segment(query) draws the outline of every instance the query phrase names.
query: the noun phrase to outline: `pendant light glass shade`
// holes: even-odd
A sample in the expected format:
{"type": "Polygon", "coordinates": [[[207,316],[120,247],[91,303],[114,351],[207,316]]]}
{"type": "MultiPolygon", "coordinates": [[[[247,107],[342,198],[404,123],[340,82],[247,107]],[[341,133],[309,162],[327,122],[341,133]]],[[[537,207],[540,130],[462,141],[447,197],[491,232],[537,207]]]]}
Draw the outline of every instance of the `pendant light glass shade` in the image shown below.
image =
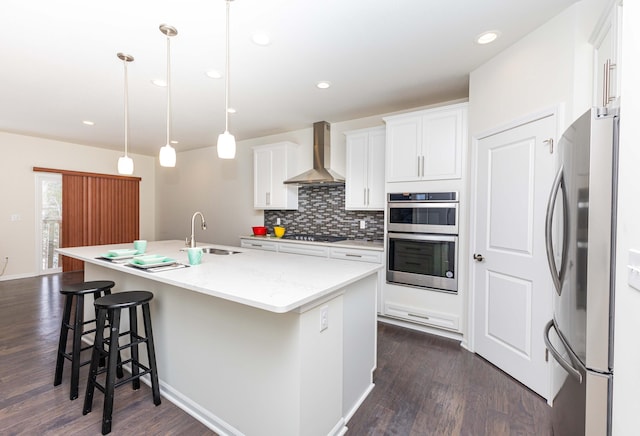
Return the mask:
{"type": "Polygon", "coordinates": [[[235,157],[236,149],[235,137],[228,131],[229,103],[229,18],[230,4],[232,0],[226,0],[226,40],[225,75],[225,132],[219,135],[217,145],[217,149],[218,157],[222,159],[232,159],[235,157]]]}
{"type": "Polygon", "coordinates": [[[124,156],[119,158],[117,168],[119,174],[128,175],[133,174],[134,168],[133,160],[128,155],[128,78],[127,63],[134,60],[133,56],[121,53],[117,53],[117,57],[123,61],[124,71],[124,144],[125,142],[124,156]]]}
{"type": "Polygon", "coordinates": [[[176,163],[176,152],[174,148],[169,144],[164,145],[166,146],[161,147],[159,157],[160,165],[164,167],[175,167],[176,163]]]}
{"type": "Polygon", "coordinates": [[[129,175],[133,174],[134,169],[134,165],[133,160],[129,157],[125,155],[125,156],[120,157],[118,160],[118,173],[124,175],[129,175]]]}
{"type": "Polygon", "coordinates": [[[167,89],[167,113],[166,136],[166,145],[161,148],[159,156],[160,165],[164,167],[175,167],[176,163],[176,151],[170,144],[171,107],[171,81],[170,46],[170,38],[178,33],[174,27],[164,24],[159,26],[160,31],[167,37],[167,73],[166,77],[167,89]]]}
{"type": "Polygon", "coordinates": [[[217,143],[217,149],[218,157],[222,159],[232,159],[235,157],[236,149],[235,136],[226,131],[219,135],[217,143]]]}

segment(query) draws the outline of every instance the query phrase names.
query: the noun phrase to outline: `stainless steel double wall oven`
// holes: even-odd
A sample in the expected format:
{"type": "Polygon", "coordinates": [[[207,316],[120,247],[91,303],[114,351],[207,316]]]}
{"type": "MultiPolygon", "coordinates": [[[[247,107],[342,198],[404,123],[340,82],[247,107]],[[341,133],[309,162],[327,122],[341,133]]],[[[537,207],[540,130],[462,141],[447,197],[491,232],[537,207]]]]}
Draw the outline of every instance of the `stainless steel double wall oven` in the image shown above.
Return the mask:
{"type": "Polygon", "coordinates": [[[457,280],[458,222],[458,192],[436,192],[434,193],[388,193],[387,218],[387,282],[391,283],[421,287],[456,293],[458,288],[457,280]]]}

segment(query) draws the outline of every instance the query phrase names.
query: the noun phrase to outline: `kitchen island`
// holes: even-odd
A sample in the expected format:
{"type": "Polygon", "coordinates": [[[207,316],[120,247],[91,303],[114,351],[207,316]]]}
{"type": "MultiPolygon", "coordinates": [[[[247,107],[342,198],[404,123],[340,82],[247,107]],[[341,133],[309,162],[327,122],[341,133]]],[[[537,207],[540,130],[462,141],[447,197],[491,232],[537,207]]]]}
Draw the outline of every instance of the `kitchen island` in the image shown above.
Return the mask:
{"type": "MultiPolygon", "coordinates": [[[[376,275],[381,265],[359,262],[352,262],[205,244],[198,244],[240,252],[228,255],[205,254],[201,265],[153,272],[100,257],[110,249],[131,248],[130,244],[58,249],[61,254],[85,261],[85,280],[107,279],[116,282],[114,292],[141,289],[154,292],[151,308],[157,361],[162,395],[182,408],[218,433],[234,435],[336,435],[346,432],[346,423],[373,387],[372,376],[376,360],[376,275]]],[[[188,265],[183,241],[148,242],[147,253],[168,256],[188,265]]],[[[88,316],[94,309],[87,303],[88,316]]]]}

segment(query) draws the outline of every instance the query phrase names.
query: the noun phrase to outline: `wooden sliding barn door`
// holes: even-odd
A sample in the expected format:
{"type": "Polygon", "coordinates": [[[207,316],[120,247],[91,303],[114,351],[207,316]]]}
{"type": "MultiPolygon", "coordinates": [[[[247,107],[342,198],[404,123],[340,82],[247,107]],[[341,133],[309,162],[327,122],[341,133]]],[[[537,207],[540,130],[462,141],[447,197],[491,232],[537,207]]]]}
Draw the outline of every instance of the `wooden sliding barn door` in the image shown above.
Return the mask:
{"type": "MultiPolygon", "coordinates": [[[[139,186],[140,178],[56,170],[50,170],[45,171],[62,173],[62,231],[60,247],[69,247],[110,244],[132,242],[139,237],[139,186]]],[[[83,262],[62,256],[62,263],[63,271],[83,270],[83,262]]],[[[42,172],[46,169],[36,169],[42,172]]]]}

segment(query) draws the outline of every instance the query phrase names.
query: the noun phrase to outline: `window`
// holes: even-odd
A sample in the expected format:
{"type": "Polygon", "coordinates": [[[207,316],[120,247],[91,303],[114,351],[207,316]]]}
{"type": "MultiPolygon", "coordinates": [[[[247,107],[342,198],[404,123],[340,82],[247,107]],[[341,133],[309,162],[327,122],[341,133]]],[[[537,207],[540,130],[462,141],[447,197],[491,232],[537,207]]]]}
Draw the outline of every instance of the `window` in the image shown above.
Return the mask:
{"type": "Polygon", "coordinates": [[[36,176],[36,197],[37,201],[36,214],[36,223],[37,227],[36,232],[38,243],[38,270],[40,274],[61,271],[61,264],[60,257],[54,250],[60,247],[61,235],[62,209],[62,176],[58,174],[37,173],[36,176]]]}

